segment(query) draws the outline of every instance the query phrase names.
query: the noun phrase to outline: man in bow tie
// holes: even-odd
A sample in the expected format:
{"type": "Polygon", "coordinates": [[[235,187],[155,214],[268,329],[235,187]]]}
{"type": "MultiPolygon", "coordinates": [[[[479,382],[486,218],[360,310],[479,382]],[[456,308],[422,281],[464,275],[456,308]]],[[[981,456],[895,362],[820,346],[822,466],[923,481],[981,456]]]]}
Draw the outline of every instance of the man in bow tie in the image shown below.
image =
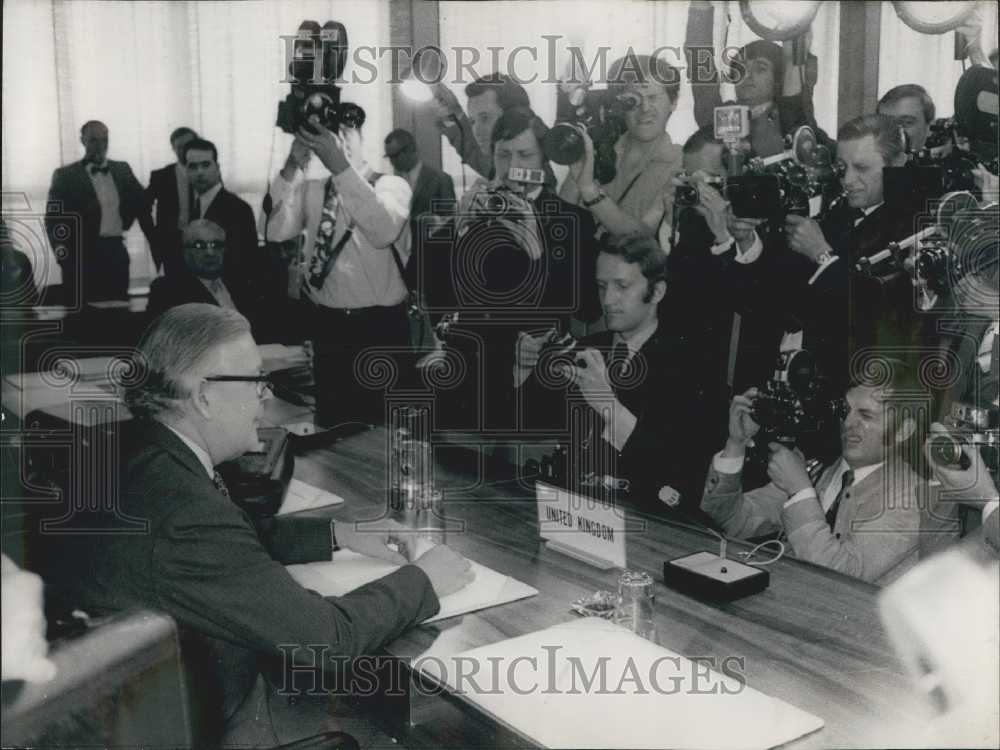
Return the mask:
{"type": "Polygon", "coordinates": [[[123,236],[136,218],[153,249],[155,262],[159,265],[158,248],[154,241],[154,228],[142,187],[127,162],[108,160],[109,131],[106,125],[98,121],[88,121],[81,129],[81,141],[86,151],[81,161],[55,170],[48,195],[46,225],[49,241],[62,271],[65,304],[75,306],[91,300],[128,299],[130,261],[123,236]]]}

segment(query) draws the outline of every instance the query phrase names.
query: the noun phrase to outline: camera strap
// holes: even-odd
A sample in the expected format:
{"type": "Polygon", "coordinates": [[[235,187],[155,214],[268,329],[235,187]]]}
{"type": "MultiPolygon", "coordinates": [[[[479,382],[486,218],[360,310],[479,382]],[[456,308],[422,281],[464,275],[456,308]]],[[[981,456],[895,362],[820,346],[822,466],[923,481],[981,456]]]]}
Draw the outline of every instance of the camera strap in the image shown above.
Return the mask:
{"type": "MultiPolygon", "coordinates": [[[[390,243],[390,249],[401,280],[407,293],[407,307],[408,313],[412,316],[420,315],[419,295],[408,283],[404,265],[401,257],[394,243],[390,243]]],[[[367,180],[374,190],[376,182],[384,175],[382,173],[372,171],[367,180]]]]}

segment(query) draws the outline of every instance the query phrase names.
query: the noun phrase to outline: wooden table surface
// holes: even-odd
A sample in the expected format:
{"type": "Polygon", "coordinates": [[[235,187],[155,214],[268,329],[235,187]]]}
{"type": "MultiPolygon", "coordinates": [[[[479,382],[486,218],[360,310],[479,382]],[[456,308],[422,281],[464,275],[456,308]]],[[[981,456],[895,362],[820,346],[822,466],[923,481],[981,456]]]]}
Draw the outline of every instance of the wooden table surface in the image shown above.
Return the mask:
{"type": "MultiPolygon", "coordinates": [[[[928,712],[898,663],[881,625],[876,604],[877,587],[810,564],[785,558],[770,566],[770,587],[762,593],[727,604],[706,604],[669,589],[662,583],[662,562],[691,552],[717,549],[717,540],[701,530],[629,514],[630,521],[645,522],[645,530],[628,534],[628,567],[649,572],[656,582],[655,615],[659,644],[685,656],[715,658],[716,669],[725,657],[739,658],[749,686],[824,718],[825,728],[793,744],[797,748],[919,746],[928,712]]],[[[491,484],[483,479],[474,453],[448,446],[437,451],[436,485],[443,490],[447,517],[464,523],[464,531],[448,533],[447,544],[468,557],[539,589],[538,596],[413,629],[386,647],[389,654],[410,661],[437,644],[452,653],[504,640],[574,619],[569,606],[576,599],[602,589],[615,591],[620,570],[600,571],[549,549],[540,541],[532,486],[513,480],[491,484]]],[[[387,431],[375,429],[297,458],[296,477],[342,495],[348,501],[332,513],[336,519],[378,519],[385,510],[387,431]]],[[[488,742],[461,727],[458,715],[451,726],[441,720],[421,729],[420,740],[429,744],[467,747],[488,742]]],[[[745,548],[740,542],[729,549],[745,548]]]]}

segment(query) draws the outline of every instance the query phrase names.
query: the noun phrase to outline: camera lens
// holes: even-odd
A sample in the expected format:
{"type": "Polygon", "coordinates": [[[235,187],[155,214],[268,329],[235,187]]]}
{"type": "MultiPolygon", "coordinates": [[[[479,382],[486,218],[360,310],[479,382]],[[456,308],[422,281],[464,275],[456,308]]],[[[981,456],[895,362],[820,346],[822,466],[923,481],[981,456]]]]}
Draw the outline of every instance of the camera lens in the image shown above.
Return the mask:
{"type": "Polygon", "coordinates": [[[960,466],[964,457],[959,441],[950,435],[936,435],[931,439],[930,451],[935,463],[944,466],[960,466]]]}
{"type": "Polygon", "coordinates": [[[485,211],[490,214],[496,216],[502,216],[508,213],[510,209],[510,205],[506,197],[500,193],[492,192],[486,195],[483,205],[485,211]]]}
{"type": "Polygon", "coordinates": [[[543,140],[543,150],[546,157],[555,164],[568,165],[577,162],[584,154],[584,147],[582,135],[574,124],[564,122],[555,124],[546,134],[543,140]]]}

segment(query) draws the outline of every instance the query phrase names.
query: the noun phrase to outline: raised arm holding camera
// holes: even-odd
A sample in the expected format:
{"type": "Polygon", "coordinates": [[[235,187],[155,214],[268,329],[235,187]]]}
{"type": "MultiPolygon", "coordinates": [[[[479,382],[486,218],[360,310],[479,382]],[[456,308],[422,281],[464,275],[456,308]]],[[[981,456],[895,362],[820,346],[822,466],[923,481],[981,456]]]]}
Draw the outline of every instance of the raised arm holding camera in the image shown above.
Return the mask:
{"type": "Polygon", "coordinates": [[[905,411],[909,376],[904,363],[880,359],[881,368],[892,368],[888,379],[878,384],[858,381],[846,393],[846,408],[841,423],[841,455],[812,481],[804,455],[779,443],[770,443],[769,484],[749,492],[742,491],[742,471],[747,448],[761,428],[753,418],[757,391],[751,390],[733,399],[729,417],[729,436],[725,448],[713,458],[705,486],[701,507],[732,537],[749,538],[778,534],[786,537],[794,556],[871,582],[885,583],[899,575],[916,561],[922,520],[917,501],[922,482],[905,461],[903,447],[913,435],[917,424],[905,411]]]}
{"type": "Polygon", "coordinates": [[[673,177],[681,168],[681,151],[665,132],[666,123],[676,107],[680,79],[678,71],[661,58],[632,54],[613,63],[608,75],[608,96],[621,100],[626,131],[613,146],[616,156],[614,178],[605,184],[596,181],[594,170],[594,145],[589,134],[581,128],[584,152],[582,157],[570,166],[570,172],[559,193],[565,200],[586,207],[602,227],[611,234],[646,233],[656,232],[664,216],[671,216],[673,197],[673,177]]]}

